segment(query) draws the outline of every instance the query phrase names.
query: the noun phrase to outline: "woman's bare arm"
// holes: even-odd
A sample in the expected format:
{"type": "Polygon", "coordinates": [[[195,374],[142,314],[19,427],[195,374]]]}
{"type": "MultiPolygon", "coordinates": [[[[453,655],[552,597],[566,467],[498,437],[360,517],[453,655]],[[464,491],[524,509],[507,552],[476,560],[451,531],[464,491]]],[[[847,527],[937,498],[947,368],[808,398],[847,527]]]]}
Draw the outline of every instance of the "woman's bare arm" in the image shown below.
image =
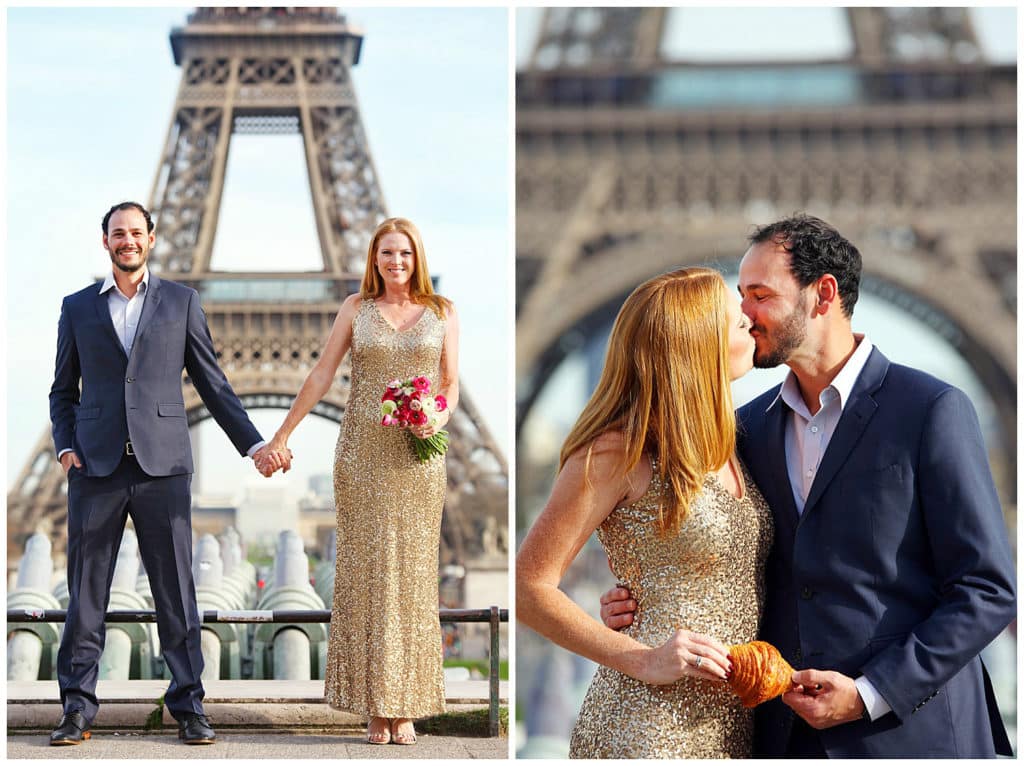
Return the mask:
{"type": "Polygon", "coordinates": [[[570,457],[559,474],[548,501],[520,548],[516,563],[516,601],[517,619],[560,646],[647,683],[659,684],[670,683],[685,675],[722,679],[725,675],[726,660],[715,641],[680,629],[661,647],[647,647],[629,636],[608,628],[585,612],[558,587],[567,569],[591,534],[613,509],[635,494],[635,486],[621,470],[621,439],[606,435],[598,439],[592,451],[588,483],[584,477],[585,449],[570,457]],[[690,664],[696,657],[694,648],[707,660],[699,670],[690,664]]]}

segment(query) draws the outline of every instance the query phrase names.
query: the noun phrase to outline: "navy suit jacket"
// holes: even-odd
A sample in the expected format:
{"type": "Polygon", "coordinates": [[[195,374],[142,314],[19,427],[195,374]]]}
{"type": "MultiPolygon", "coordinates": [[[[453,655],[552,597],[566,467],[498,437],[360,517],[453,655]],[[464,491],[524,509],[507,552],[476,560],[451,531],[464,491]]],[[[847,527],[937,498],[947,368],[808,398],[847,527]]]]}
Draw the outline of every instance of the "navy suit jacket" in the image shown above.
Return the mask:
{"type": "Polygon", "coordinates": [[[182,387],[182,369],[186,370],[208,410],[242,455],[261,439],[219,366],[197,291],[157,276],[152,271],[130,358],[125,352],[111,322],[107,295],[99,292],[101,285],[96,283],[64,299],[59,322],[54,382],[49,396],[52,431],[56,451],[72,448],[83,462],[83,474],[97,478],[111,475],[121,460],[130,439],[140,467],[151,476],[167,476],[194,472],[182,387]]]}
{"type": "MultiPolygon", "coordinates": [[[[965,393],[922,372],[890,362],[875,348],[857,381],[821,463],[801,515],[797,514],[786,466],[784,435],[790,412],[774,388],[738,410],[740,454],[773,511],[776,541],[766,566],[767,596],[760,636],[777,646],[793,667],[835,670],[851,677],[866,675],[893,710],[874,722],[856,721],[820,731],[821,742],[830,757],[886,757],[914,756],[985,757],[1010,748],[979,653],[1015,618],[1015,572],[1002,511],[992,480],[976,414],[965,393]]],[[[755,720],[755,756],[784,755],[793,719],[792,711],[777,699],[758,708],[755,720]]]]}

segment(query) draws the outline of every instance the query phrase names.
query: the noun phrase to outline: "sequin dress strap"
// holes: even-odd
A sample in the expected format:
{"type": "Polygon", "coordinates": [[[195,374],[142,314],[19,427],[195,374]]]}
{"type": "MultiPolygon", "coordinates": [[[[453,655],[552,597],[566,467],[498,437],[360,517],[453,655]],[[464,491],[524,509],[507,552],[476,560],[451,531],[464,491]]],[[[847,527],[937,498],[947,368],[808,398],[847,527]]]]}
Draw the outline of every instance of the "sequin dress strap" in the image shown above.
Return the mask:
{"type": "Polygon", "coordinates": [[[664,482],[659,472],[657,459],[652,453],[644,452],[643,456],[648,459],[651,469],[651,475],[648,485],[643,494],[631,502],[616,507],[613,511],[630,512],[640,512],[646,515],[659,506],[662,497],[664,482]]]}

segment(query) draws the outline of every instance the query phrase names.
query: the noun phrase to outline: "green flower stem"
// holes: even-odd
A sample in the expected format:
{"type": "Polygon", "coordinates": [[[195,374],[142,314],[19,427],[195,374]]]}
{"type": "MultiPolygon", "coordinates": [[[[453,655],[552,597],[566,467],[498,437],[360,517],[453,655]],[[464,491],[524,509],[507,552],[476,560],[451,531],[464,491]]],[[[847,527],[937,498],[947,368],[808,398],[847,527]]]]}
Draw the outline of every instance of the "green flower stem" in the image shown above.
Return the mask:
{"type": "Polygon", "coordinates": [[[420,439],[409,432],[413,451],[420,462],[426,462],[431,459],[438,456],[443,456],[447,451],[449,444],[449,434],[443,430],[425,439],[420,439]]]}

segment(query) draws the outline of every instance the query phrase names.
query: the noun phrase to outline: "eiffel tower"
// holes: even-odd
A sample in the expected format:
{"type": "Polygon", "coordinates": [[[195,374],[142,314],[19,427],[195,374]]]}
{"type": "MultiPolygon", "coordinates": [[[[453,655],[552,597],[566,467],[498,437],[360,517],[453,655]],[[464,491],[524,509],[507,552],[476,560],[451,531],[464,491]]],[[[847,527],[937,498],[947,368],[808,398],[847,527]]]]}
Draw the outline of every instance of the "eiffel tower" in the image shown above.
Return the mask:
{"type": "MultiPolygon", "coordinates": [[[[798,61],[759,60],[755,46],[748,60],[720,64],[677,57],[666,45],[674,19],[681,24],[696,8],[571,8],[545,8],[530,59],[517,75],[517,292],[517,433],[554,370],[612,318],[631,288],[653,274],[684,265],[740,257],[749,227],[801,209],[822,216],[856,243],[864,256],[864,287],[925,322],[957,349],[986,387],[1002,427],[990,457],[1008,516],[1015,515],[1016,483],[1016,66],[986,61],[967,8],[849,8],[842,10],[852,41],[851,50],[826,60],[798,61]]],[[[518,498],[531,481],[524,453],[518,476],[518,498]]]]}
{"type": "MultiPolygon", "coordinates": [[[[221,366],[247,409],[287,409],[317,358],[343,298],[359,289],[368,243],[375,227],[387,215],[349,71],[359,60],[362,37],[335,8],[196,8],[183,28],[173,28],[170,38],[174,61],[183,71],[164,147],[159,160],[149,202],[158,237],[149,262],[153,272],[196,288],[200,293],[221,366]],[[217,272],[210,268],[231,138],[237,134],[297,134],[302,136],[323,266],[318,272],[217,272]]],[[[447,500],[443,517],[441,563],[463,563],[479,553],[484,540],[496,537],[484,531],[507,527],[507,463],[464,389],[450,423],[447,500]]],[[[19,560],[26,538],[38,529],[52,537],[55,559],[66,547],[66,483],[47,427],[8,494],[8,561],[19,560]]],[[[339,423],[349,395],[351,368],[347,357],[329,392],[312,412],[339,423]]],[[[187,377],[183,378],[185,406],[190,427],[210,417],[187,377]]]]}

